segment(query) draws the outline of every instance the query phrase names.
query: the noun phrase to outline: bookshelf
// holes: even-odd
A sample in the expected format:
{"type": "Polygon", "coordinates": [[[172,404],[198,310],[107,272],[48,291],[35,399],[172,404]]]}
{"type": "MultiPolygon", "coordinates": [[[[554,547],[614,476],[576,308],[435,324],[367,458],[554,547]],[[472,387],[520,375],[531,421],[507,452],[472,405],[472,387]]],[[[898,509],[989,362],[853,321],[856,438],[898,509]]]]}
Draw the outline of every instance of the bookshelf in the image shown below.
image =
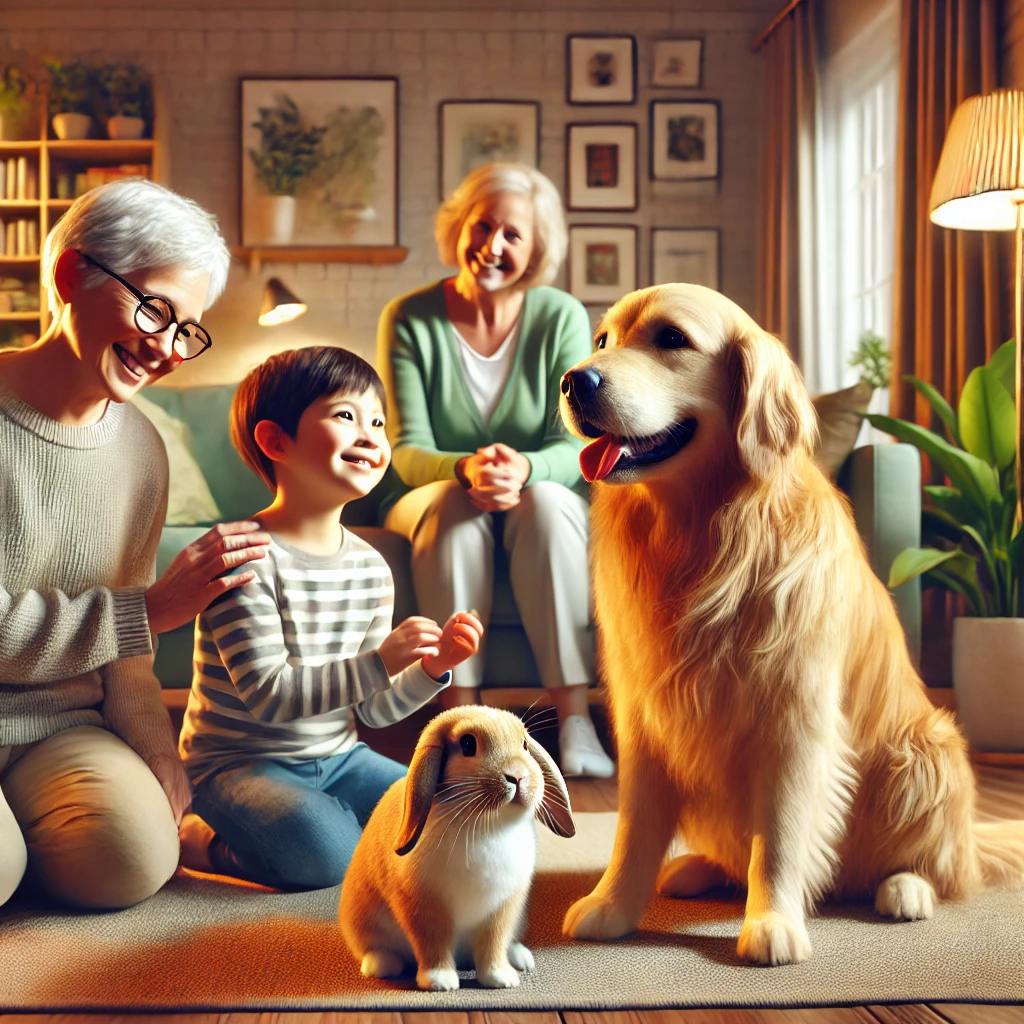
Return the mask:
{"type": "MultiPolygon", "coordinates": [[[[153,137],[139,140],[110,140],[106,139],[58,140],[52,136],[44,97],[38,139],[0,142],[0,162],[3,166],[3,188],[0,192],[0,228],[3,244],[0,254],[0,348],[24,345],[40,335],[48,326],[47,296],[41,282],[40,254],[47,233],[80,194],[96,184],[110,169],[146,165],[153,180],[163,181],[162,155],[164,148],[157,130],[162,120],[154,115],[153,137]],[[32,198],[18,198],[18,159],[24,162],[26,187],[35,181],[32,198]],[[7,179],[13,166],[15,175],[14,197],[8,198],[7,179]],[[18,229],[16,222],[24,220],[26,227],[18,229]],[[8,224],[15,225],[13,239],[8,224]],[[34,243],[35,251],[23,251],[34,243]]],[[[92,131],[102,131],[102,126],[94,121],[92,131]]]]}

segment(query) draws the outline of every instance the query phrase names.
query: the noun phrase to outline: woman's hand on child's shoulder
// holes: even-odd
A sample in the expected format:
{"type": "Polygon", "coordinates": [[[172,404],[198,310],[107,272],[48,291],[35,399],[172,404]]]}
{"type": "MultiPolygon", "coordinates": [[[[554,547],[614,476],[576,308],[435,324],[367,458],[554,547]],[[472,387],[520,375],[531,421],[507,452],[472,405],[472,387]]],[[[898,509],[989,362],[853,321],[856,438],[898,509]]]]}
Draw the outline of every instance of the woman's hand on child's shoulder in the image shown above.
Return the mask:
{"type": "Polygon", "coordinates": [[[442,630],[434,620],[421,616],[412,616],[400,623],[385,639],[378,650],[389,676],[393,677],[422,658],[439,653],[438,645],[442,637],[442,630]]]}
{"type": "Polygon", "coordinates": [[[471,612],[464,612],[455,613],[445,624],[442,631],[437,653],[423,658],[423,667],[427,674],[436,679],[466,660],[479,650],[484,628],[479,619],[471,612]]]}

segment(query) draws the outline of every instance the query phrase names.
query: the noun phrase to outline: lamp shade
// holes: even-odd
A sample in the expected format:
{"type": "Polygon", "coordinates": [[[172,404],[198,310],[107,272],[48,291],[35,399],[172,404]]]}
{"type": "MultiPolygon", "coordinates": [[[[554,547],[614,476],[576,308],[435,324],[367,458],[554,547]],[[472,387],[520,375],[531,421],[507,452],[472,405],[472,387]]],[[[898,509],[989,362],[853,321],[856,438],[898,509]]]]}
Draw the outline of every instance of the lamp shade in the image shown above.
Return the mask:
{"type": "Polygon", "coordinates": [[[983,230],[1014,230],[1017,225],[1017,203],[1024,199],[1024,91],[1006,89],[967,98],[956,109],[947,131],[929,200],[930,219],[936,224],[949,228],[983,230]]]}
{"type": "Polygon", "coordinates": [[[286,287],[280,279],[275,277],[268,280],[265,286],[262,309],[258,319],[259,324],[265,326],[277,325],[294,319],[307,311],[307,305],[300,300],[291,290],[286,287]]]}

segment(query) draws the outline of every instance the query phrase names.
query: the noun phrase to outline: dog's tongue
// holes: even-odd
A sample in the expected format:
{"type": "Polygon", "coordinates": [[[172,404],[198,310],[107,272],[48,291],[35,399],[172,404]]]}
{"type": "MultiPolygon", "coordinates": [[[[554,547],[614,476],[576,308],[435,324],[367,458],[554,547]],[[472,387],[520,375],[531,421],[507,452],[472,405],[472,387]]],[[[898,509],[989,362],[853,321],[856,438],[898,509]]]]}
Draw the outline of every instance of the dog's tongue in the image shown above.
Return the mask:
{"type": "Polygon", "coordinates": [[[617,440],[610,433],[606,433],[585,447],[580,453],[579,461],[583,476],[590,483],[604,478],[612,471],[622,455],[629,452],[628,446],[624,443],[617,440]]]}

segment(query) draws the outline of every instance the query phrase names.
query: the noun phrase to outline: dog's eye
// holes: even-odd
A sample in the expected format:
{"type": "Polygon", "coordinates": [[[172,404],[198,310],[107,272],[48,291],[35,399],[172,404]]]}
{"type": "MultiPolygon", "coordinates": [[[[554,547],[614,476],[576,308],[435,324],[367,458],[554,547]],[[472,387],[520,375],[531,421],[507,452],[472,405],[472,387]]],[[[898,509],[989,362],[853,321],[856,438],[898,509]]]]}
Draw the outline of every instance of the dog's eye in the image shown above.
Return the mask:
{"type": "Polygon", "coordinates": [[[596,340],[596,349],[603,349],[606,347],[607,339],[607,333],[602,333],[596,340]]]}
{"type": "Polygon", "coordinates": [[[461,737],[460,742],[460,747],[464,756],[471,757],[475,755],[477,750],[477,743],[475,737],[471,734],[466,734],[461,737]]]}
{"type": "Polygon", "coordinates": [[[655,340],[655,345],[660,348],[667,349],[692,348],[692,344],[688,337],[674,327],[664,327],[658,334],[655,340]]]}

